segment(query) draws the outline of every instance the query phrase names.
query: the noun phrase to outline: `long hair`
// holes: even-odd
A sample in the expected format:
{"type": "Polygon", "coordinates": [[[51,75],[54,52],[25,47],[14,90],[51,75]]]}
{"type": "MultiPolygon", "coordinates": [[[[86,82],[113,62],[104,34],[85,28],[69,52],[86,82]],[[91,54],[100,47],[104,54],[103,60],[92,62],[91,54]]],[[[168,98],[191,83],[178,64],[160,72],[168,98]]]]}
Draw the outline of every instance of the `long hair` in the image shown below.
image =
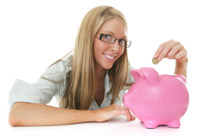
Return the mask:
{"type": "MultiPolygon", "coordinates": [[[[94,100],[97,88],[97,83],[94,60],[94,42],[95,36],[101,27],[107,20],[115,18],[121,20],[127,30],[127,25],[124,17],[122,13],[118,10],[112,7],[108,6],[100,6],[92,9],[86,14],[80,26],[79,31],[77,35],[73,56],[71,64],[72,68],[67,77],[67,81],[66,85],[65,92],[60,102],[60,107],[74,109],[88,109],[91,104],[94,100]]],[[[114,63],[112,68],[108,70],[109,80],[112,86],[109,92],[112,96],[112,99],[110,104],[114,103],[117,98],[119,93],[126,84],[126,80],[128,75],[128,64],[127,49],[125,48],[124,52],[116,62],[114,63]]]]}

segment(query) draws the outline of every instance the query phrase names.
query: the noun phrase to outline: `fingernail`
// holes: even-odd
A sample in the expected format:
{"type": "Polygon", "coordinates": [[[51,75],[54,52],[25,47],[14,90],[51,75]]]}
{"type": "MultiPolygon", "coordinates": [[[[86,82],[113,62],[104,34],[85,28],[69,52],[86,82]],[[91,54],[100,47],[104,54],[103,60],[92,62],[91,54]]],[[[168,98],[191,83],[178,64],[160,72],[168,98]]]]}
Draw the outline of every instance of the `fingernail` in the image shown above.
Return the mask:
{"type": "Polygon", "coordinates": [[[157,60],[160,62],[162,58],[160,56],[157,60]]]}
{"type": "Polygon", "coordinates": [[[153,58],[157,58],[158,56],[156,53],[153,58]]]}

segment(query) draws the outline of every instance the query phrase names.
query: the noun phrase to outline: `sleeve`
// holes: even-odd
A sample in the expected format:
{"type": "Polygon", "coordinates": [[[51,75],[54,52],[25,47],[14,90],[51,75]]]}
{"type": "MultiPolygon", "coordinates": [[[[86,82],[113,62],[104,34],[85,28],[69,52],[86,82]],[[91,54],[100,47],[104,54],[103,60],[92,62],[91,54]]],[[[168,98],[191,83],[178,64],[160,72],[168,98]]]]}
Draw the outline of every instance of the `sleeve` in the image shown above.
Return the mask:
{"type": "Polygon", "coordinates": [[[15,102],[19,102],[38,103],[45,104],[49,103],[54,96],[64,90],[64,84],[61,84],[61,82],[66,81],[66,74],[69,70],[70,68],[65,66],[63,62],[64,61],[60,61],[54,64],[45,71],[35,83],[28,83],[24,81],[17,79],[11,89],[9,95],[9,104],[12,106],[15,102]]]}

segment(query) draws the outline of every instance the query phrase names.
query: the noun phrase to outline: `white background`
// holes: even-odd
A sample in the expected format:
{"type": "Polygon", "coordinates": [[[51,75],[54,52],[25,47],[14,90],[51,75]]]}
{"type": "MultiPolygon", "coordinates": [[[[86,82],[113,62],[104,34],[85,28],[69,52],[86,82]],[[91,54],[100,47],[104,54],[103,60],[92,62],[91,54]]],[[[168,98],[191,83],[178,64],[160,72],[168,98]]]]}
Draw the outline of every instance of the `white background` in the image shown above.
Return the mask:
{"type": "MultiPolygon", "coordinates": [[[[200,134],[198,127],[200,111],[199,109],[200,99],[200,89],[199,85],[200,67],[199,63],[200,55],[200,18],[200,5],[197,0],[120,0],[75,0],[71,1],[63,0],[0,0],[0,79],[1,83],[0,88],[1,93],[0,104],[0,128],[2,133],[7,132],[11,135],[37,135],[35,134],[43,135],[47,133],[53,135],[57,134],[61,135],[68,134],[90,134],[95,133],[102,134],[106,132],[115,135],[123,133],[127,135],[171,135],[190,135],[191,133],[196,135],[200,134]],[[130,62],[134,68],[147,67],[153,67],[161,74],[173,74],[175,65],[174,60],[169,60],[165,59],[157,65],[153,65],[151,61],[154,54],[161,43],[173,39],[181,42],[187,50],[189,61],[188,65],[187,84],[190,96],[190,102],[188,110],[181,120],[182,127],[178,129],[173,129],[165,127],[159,127],[158,129],[148,130],[141,125],[138,120],[134,122],[126,122],[124,118],[117,118],[105,123],[86,123],[77,125],[46,127],[42,127],[14,128],[10,127],[7,121],[9,108],[8,99],[8,94],[16,78],[24,80],[28,82],[35,82],[40,75],[44,72],[47,67],[55,61],[63,56],[73,49],[76,35],[81,21],[86,13],[92,8],[100,5],[110,5],[122,11],[126,18],[128,23],[128,38],[132,41],[132,45],[128,50],[130,62]]],[[[53,99],[52,105],[56,105],[53,99]]]]}

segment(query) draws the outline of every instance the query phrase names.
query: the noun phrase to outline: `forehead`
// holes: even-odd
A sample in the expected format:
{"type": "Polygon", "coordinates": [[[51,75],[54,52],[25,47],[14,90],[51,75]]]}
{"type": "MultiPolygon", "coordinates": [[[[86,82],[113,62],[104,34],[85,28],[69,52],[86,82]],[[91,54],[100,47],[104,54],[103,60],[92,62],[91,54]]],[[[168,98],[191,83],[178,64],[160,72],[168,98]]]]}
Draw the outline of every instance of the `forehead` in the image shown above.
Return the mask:
{"type": "Polygon", "coordinates": [[[125,25],[121,20],[114,18],[115,19],[110,19],[105,22],[101,27],[99,31],[99,33],[108,33],[118,37],[126,37],[126,29],[125,25]]]}

